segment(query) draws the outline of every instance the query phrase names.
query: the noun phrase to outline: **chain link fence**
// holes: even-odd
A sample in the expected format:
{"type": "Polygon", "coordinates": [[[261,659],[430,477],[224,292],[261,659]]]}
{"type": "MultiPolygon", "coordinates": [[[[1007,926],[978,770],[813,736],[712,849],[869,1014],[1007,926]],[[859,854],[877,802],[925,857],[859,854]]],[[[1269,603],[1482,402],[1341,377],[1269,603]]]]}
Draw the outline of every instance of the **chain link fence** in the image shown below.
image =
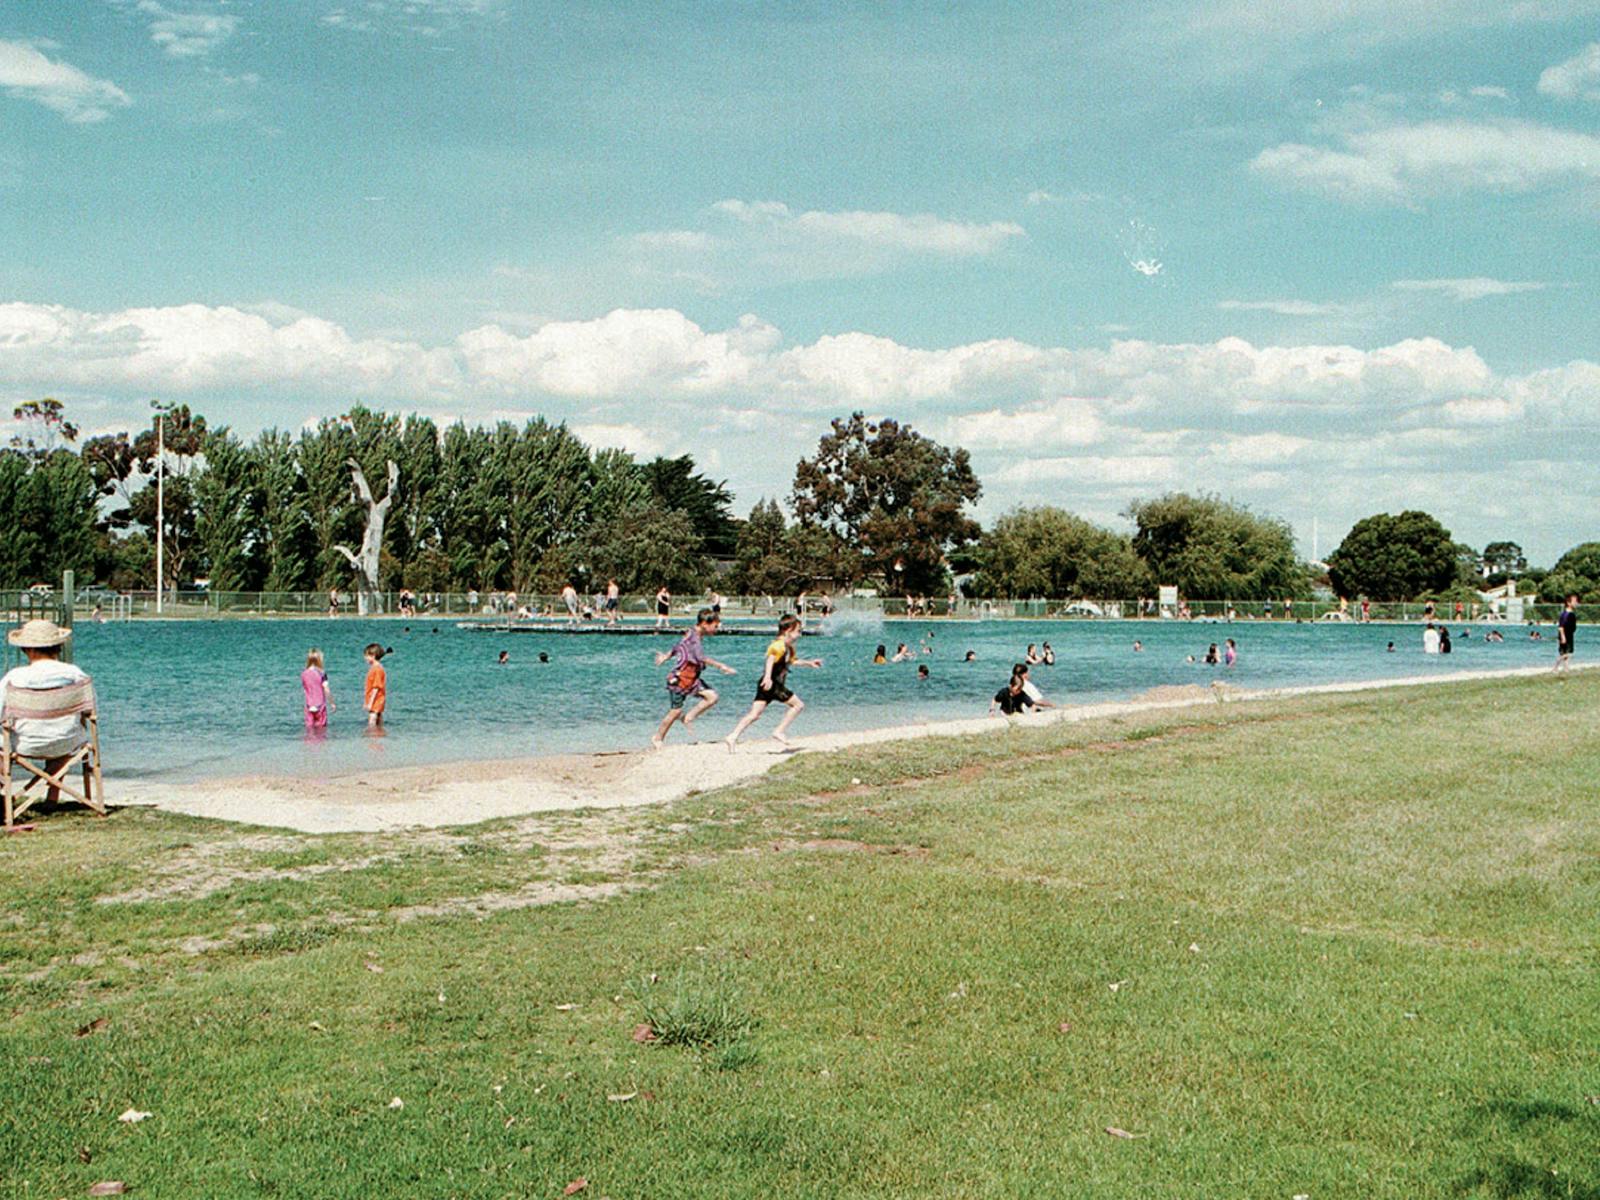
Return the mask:
{"type": "MultiPolygon", "coordinates": [[[[1359,604],[1342,605],[1336,601],[1187,600],[1164,609],[1149,599],[940,599],[849,595],[803,597],[806,616],[849,612],[880,615],[886,619],[957,618],[961,619],[1184,620],[1255,622],[1420,622],[1430,618],[1445,622],[1510,622],[1504,606],[1480,602],[1431,606],[1421,602],[1371,602],[1364,615],[1359,604]]],[[[114,592],[90,586],[76,591],[74,611],[77,618],[114,620],[151,618],[346,617],[358,614],[358,596],[350,591],[246,592],[178,590],[164,594],[158,615],[155,591],[114,592]]],[[[368,615],[396,618],[569,620],[569,613],[560,595],[505,592],[414,593],[391,591],[369,596],[368,615]]],[[[58,615],[62,606],[59,592],[31,589],[0,593],[0,602],[15,623],[34,615],[58,615]]],[[[771,617],[796,610],[799,597],[722,597],[722,611],[726,616],[771,617]]],[[[654,595],[625,595],[619,599],[619,614],[632,622],[657,616],[654,595]]],[[[1522,622],[1553,622],[1561,605],[1522,601],[1522,622]]],[[[710,601],[710,596],[672,597],[669,614],[677,621],[690,616],[710,601]]],[[[604,605],[600,596],[579,597],[578,619],[604,620],[604,605]]],[[[1588,623],[1600,620],[1600,605],[1580,605],[1579,620],[1588,623]]]]}

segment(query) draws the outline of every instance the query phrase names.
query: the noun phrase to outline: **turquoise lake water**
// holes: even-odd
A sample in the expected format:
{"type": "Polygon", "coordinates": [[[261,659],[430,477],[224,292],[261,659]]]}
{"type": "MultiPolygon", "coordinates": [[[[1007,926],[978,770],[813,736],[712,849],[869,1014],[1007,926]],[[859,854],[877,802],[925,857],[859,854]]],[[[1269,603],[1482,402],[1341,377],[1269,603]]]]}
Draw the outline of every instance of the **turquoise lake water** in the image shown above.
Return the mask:
{"type": "MultiPolygon", "coordinates": [[[[133,622],[77,626],[75,660],[97,680],[106,771],[112,778],[172,780],[265,773],[323,776],[389,766],[643,747],[665,708],[664,675],[652,656],[672,639],[464,631],[450,621],[330,620],[133,622]],[[299,674],[309,646],[323,649],[337,706],[326,739],[309,744],[304,737],[299,674]],[[365,732],[360,692],[365,672],[362,648],[373,640],[390,647],[388,734],[376,739],[365,732]],[[501,648],[511,651],[508,666],[494,662],[501,648]]],[[[1459,626],[1452,656],[1425,656],[1417,625],[1040,621],[881,622],[859,620],[844,630],[803,638],[801,654],[825,659],[822,670],[793,669],[790,683],[808,704],[792,735],[981,715],[1028,643],[1052,642],[1058,663],[1034,668],[1033,676],[1048,697],[1063,705],[1133,697],[1153,687],[1223,680],[1244,689],[1375,679],[1554,663],[1553,641],[1531,642],[1524,628],[1505,626],[1505,643],[1484,643],[1484,626],[1459,626]],[[934,649],[912,663],[872,666],[875,645],[903,642],[934,649]],[[1186,663],[1229,635],[1239,643],[1240,661],[1231,669],[1186,663]],[[931,667],[928,681],[916,679],[917,662],[931,667]],[[960,661],[968,648],[977,652],[977,662],[960,661]]],[[[723,700],[695,729],[700,738],[724,737],[751,700],[767,638],[722,636],[708,641],[709,653],[739,669],[736,678],[707,673],[723,700]]],[[[770,712],[746,737],[761,738],[777,721],[770,712]]]]}

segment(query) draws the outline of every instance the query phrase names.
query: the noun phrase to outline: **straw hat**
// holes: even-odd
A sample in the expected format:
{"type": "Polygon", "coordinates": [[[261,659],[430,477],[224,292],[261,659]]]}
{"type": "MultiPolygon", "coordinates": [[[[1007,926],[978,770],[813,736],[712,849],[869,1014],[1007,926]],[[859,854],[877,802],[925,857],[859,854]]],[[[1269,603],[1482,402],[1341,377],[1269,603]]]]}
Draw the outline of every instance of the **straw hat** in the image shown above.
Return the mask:
{"type": "Polygon", "coordinates": [[[28,621],[19,628],[10,631],[6,637],[10,645],[24,649],[35,648],[40,649],[63,645],[71,636],[71,630],[57,625],[54,621],[42,619],[36,619],[28,621]]]}

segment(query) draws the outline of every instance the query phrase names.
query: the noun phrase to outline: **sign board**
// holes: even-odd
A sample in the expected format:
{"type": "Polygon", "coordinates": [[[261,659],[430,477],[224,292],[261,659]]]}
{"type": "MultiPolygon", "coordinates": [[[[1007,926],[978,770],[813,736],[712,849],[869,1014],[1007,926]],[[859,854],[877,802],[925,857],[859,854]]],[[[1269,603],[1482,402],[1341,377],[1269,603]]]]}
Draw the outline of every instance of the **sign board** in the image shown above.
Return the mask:
{"type": "Polygon", "coordinates": [[[1161,585],[1159,589],[1159,604],[1163,607],[1175,607],[1178,603],[1178,588],[1174,585],[1161,585]]]}
{"type": "Polygon", "coordinates": [[[1524,598],[1519,596],[1508,596],[1505,602],[1505,614],[1508,622],[1519,624],[1524,622],[1524,598]]]}

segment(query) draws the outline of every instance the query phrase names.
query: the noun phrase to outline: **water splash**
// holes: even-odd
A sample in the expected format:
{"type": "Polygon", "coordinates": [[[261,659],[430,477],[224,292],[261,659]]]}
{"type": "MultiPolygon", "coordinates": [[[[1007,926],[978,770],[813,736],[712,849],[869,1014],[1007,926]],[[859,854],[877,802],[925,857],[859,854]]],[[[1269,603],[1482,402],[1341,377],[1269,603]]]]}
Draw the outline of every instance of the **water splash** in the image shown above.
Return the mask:
{"type": "Polygon", "coordinates": [[[861,611],[848,610],[838,611],[823,619],[817,626],[819,632],[828,636],[874,636],[882,632],[884,621],[883,614],[879,609],[861,611]]]}

